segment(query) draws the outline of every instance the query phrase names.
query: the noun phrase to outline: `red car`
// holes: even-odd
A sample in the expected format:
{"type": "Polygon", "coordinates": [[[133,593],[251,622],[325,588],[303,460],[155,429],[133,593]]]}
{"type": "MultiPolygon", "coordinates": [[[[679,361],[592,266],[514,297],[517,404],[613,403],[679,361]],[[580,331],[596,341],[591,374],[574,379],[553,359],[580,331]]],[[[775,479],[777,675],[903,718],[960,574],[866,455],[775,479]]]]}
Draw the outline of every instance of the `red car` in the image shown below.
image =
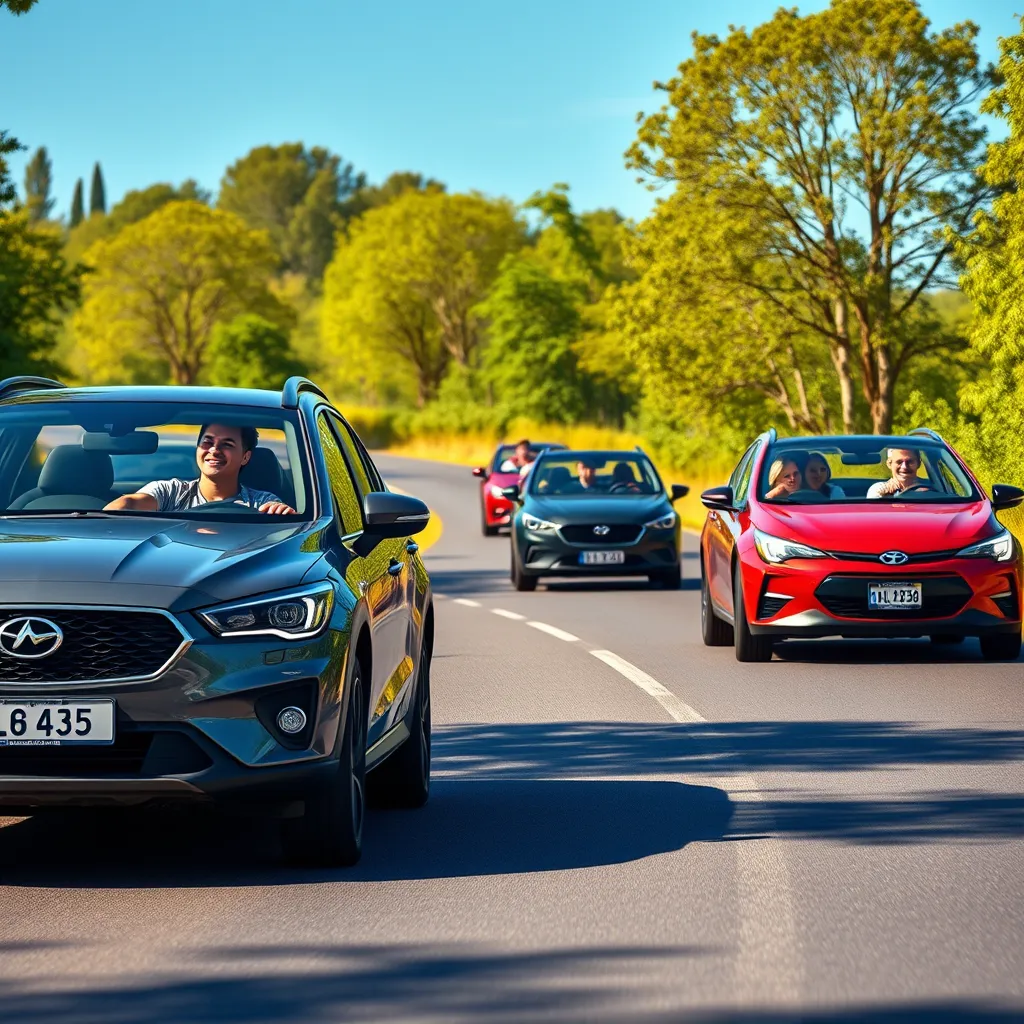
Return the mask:
{"type": "MultiPolygon", "coordinates": [[[[489,466],[475,467],[472,471],[473,475],[482,479],[481,490],[481,529],[484,536],[493,536],[497,534],[500,526],[510,525],[513,502],[502,495],[502,489],[520,483],[519,469],[512,461],[517,445],[503,443],[498,446],[489,466]]],[[[565,449],[566,445],[555,443],[530,443],[530,451],[535,455],[547,449],[565,449]]]]}
{"type": "Polygon", "coordinates": [[[955,643],[978,636],[985,660],[1015,660],[1020,654],[1022,614],[1022,547],[994,514],[1024,502],[1024,489],[998,484],[989,498],[960,457],[933,430],[917,429],[904,436],[843,436],[779,439],[773,429],[757,439],[740,460],[728,484],[703,492],[701,501],[709,510],[700,540],[702,638],[707,646],[733,645],[739,661],[769,661],[777,640],[815,637],[930,637],[936,643],[955,643]]]}

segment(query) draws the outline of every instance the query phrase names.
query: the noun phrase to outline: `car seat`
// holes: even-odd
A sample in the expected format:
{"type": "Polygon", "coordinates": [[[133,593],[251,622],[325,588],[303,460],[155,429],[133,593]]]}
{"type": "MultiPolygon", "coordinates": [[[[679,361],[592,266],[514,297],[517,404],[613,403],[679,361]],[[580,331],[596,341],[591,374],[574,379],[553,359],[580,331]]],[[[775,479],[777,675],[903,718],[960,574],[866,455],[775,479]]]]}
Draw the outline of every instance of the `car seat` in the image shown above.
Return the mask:
{"type": "Polygon", "coordinates": [[[33,509],[99,509],[117,496],[111,489],[114,477],[112,459],[106,452],[86,450],[77,445],[61,445],[53,448],[48,454],[40,471],[37,486],[21,495],[10,504],[10,510],[33,509]]]}
{"type": "Polygon", "coordinates": [[[556,466],[550,472],[548,479],[547,493],[556,494],[564,492],[568,488],[572,481],[572,477],[568,469],[563,466],[556,466]]]}
{"type": "Polygon", "coordinates": [[[293,489],[282,468],[276,455],[270,448],[258,446],[252,450],[249,462],[242,468],[239,479],[243,485],[256,490],[268,491],[278,496],[281,500],[294,507],[293,489]]]}

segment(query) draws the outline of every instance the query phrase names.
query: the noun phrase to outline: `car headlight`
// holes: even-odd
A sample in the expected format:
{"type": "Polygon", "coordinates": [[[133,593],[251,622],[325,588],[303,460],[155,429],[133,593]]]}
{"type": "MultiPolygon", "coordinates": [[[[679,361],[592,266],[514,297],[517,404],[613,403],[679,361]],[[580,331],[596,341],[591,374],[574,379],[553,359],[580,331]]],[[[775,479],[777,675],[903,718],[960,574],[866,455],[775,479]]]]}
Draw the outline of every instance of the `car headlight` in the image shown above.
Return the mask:
{"type": "Polygon", "coordinates": [[[229,603],[199,612],[199,617],[217,634],[223,636],[275,636],[287,639],[305,639],[319,634],[327,625],[333,605],[334,591],[330,583],[325,582],[314,586],[229,603]]]}
{"type": "Polygon", "coordinates": [[[645,524],[645,528],[660,530],[666,530],[674,528],[678,519],[674,512],[671,512],[666,515],[645,524]]]}
{"type": "Polygon", "coordinates": [[[556,529],[556,524],[539,518],[529,514],[524,514],[522,521],[525,528],[532,531],[551,531],[556,529]]]}
{"type": "Polygon", "coordinates": [[[1006,562],[1012,560],[1014,555],[1014,547],[1013,538],[1010,532],[1004,529],[986,540],[967,547],[959,551],[956,557],[967,558],[988,558],[998,562],[1006,562]]]}
{"type": "Polygon", "coordinates": [[[795,558],[822,558],[829,557],[825,552],[805,544],[776,537],[755,529],[754,534],[755,545],[759,555],[766,562],[779,564],[795,558]]]}
{"type": "Polygon", "coordinates": [[[490,492],[491,496],[495,498],[500,499],[504,498],[503,488],[499,486],[495,485],[490,485],[490,492]]]}

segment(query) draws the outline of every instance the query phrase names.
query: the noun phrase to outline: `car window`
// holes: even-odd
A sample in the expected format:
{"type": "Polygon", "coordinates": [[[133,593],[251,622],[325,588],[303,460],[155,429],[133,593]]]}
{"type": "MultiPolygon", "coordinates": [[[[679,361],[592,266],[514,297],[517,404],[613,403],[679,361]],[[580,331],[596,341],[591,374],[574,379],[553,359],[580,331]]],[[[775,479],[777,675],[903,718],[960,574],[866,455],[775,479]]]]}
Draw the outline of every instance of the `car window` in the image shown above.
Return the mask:
{"type": "Polygon", "coordinates": [[[663,492],[663,487],[651,463],[645,456],[627,452],[571,452],[564,455],[549,453],[536,462],[529,476],[529,494],[568,497],[600,494],[606,496],[626,499],[640,495],[651,495],[663,492]]]}
{"type": "Polygon", "coordinates": [[[338,416],[332,415],[331,420],[340,438],[347,455],[351,461],[361,489],[364,494],[385,489],[382,478],[358,437],[347,423],[338,416]]]}
{"type": "Polygon", "coordinates": [[[321,446],[327,468],[328,480],[336,513],[339,517],[344,535],[351,534],[363,529],[361,498],[357,491],[353,478],[337,437],[325,413],[320,413],[317,418],[317,428],[321,446]]]}
{"type": "Polygon", "coordinates": [[[756,443],[747,450],[730,479],[730,485],[733,491],[735,505],[739,506],[745,504],[753,467],[756,460],[758,447],[756,443]]]}

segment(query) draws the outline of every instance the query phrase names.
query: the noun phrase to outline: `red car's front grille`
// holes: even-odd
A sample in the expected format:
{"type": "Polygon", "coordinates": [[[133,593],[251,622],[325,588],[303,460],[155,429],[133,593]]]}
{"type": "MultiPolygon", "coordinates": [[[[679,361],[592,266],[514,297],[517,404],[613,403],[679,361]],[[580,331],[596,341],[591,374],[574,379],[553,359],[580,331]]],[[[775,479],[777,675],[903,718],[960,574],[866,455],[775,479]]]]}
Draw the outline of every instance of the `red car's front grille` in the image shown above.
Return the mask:
{"type": "Polygon", "coordinates": [[[881,620],[918,619],[937,619],[948,618],[960,612],[973,594],[971,587],[962,577],[955,575],[914,575],[911,581],[922,584],[922,600],[920,609],[879,609],[870,607],[868,601],[870,583],[897,582],[892,576],[880,575],[831,575],[820,584],[815,592],[817,599],[828,612],[837,617],[881,620]]]}

